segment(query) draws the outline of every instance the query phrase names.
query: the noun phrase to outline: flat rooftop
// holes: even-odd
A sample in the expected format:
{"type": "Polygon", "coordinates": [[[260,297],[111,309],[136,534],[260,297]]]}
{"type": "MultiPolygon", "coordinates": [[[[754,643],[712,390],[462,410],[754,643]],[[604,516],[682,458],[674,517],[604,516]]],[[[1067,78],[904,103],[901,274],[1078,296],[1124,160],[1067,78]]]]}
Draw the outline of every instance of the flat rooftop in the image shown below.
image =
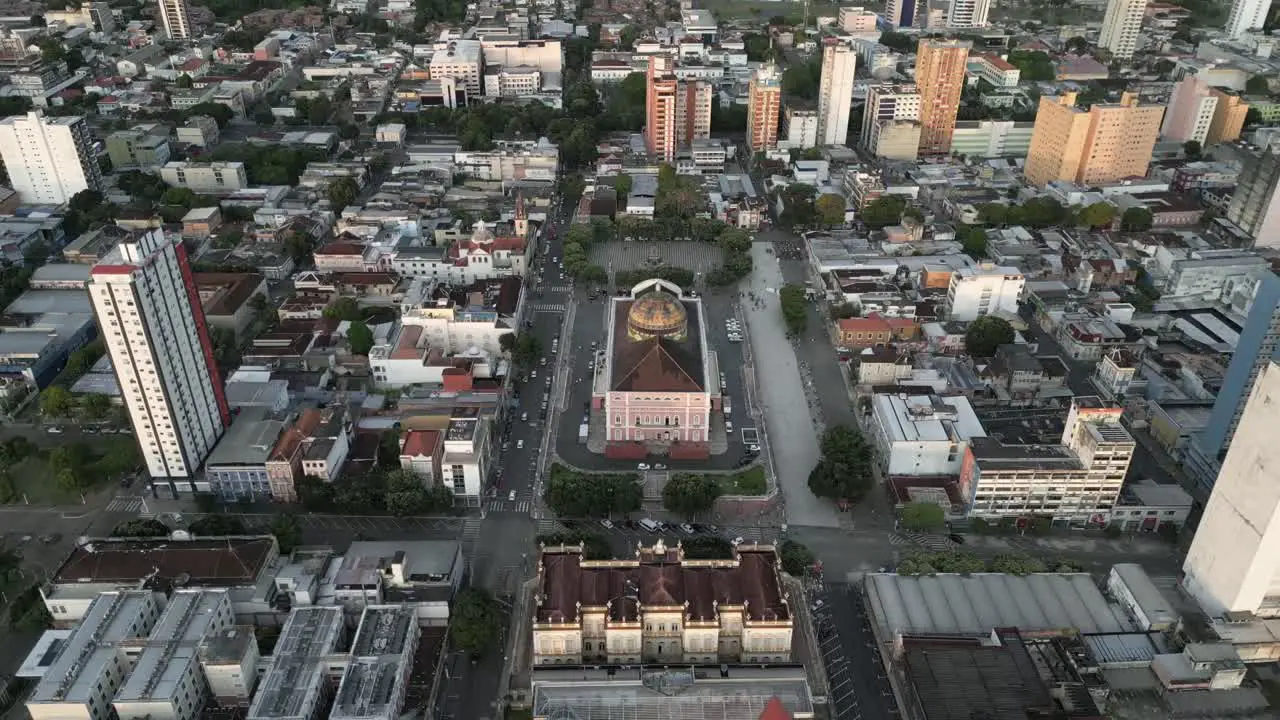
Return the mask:
{"type": "Polygon", "coordinates": [[[198,645],[218,620],[229,621],[231,616],[230,601],[225,590],[181,590],[172,595],[151,634],[146,647],[138,657],[131,672],[115,697],[119,701],[167,700],[175,695],[183,678],[188,676],[190,666],[198,661],[198,645]]]}
{"type": "Polygon", "coordinates": [[[228,587],[254,584],[262,570],[277,553],[274,537],[247,537],[215,540],[174,541],[168,539],[92,540],[76,547],[50,580],[53,585],[70,585],[99,583],[120,585],[140,582],[145,579],[173,580],[181,577],[188,587],[228,587]]]}
{"type": "Polygon", "coordinates": [[[1001,629],[998,633],[1000,644],[977,643],[965,644],[921,638],[905,638],[903,644],[906,675],[920,702],[925,720],[969,720],[980,717],[992,720],[1025,720],[1032,717],[1053,717],[1058,708],[1045,683],[1040,677],[1034,662],[1016,631],[1001,629]]]}
{"type": "Polygon", "coordinates": [[[352,542],[342,560],[341,568],[334,580],[338,586],[366,585],[373,584],[396,563],[400,564],[405,583],[438,583],[449,582],[458,560],[459,544],[455,541],[435,541],[390,541],[386,542],[370,541],[360,541],[352,542]]]}
{"type": "Polygon", "coordinates": [[[102,592],[92,601],[83,618],[66,641],[61,652],[37,684],[27,702],[36,704],[89,703],[95,694],[95,688],[118,657],[117,643],[144,636],[151,627],[158,606],[150,591],[102,592]]]}
{"type": "Polygon", "coordinates": [[[924,395],[886,394],[875,394],[873,398],[873,409],[877,422],[891,442],[952,441],[964,441],[976,437],[986,437],[985,432],[968,399],[963,396],[944,397],[924,395]]]}
{"type": "Polygon", "coordinates": [[[274,447],[287,426],[285,421],[269,418],[269,408],[250,406],[244,408],[235,418],[206,461],[206,468],[211,470],[219,467],[254,466],[265,465],[274,447]]]}
{"type": "Polygon", "coordinates": [[[416,613],[410,605],[370,606],[365,609],[352,647],[353,661],[343,674],[329,720],[350,720],[363,719],[396,720],[400,713],[408,675],[405,669],[412,665],[418,635],[416,613]]]}
{"type": "Polygon", "coordinates": [[[285,624],[272,656],[272,661],[262,679],[248,713],[248,720],[265,719],[290,719],[311,717],[323,684],[326,680],[323,657],[334,652],[343,624],[343,610],[338,607],[302,607],[294,610],[285,624]]]}

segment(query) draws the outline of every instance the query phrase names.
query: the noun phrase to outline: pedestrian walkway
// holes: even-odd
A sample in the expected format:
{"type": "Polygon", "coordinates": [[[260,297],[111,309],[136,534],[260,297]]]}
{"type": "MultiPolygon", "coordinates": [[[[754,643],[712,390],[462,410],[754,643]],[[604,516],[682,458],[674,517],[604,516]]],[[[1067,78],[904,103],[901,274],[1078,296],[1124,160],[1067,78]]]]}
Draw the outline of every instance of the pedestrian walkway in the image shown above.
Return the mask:
{"type": "Polygon", "coordinates": [[[518,500],[512,501],[503,499],[489,501],[486,507],[487,512],[510,512],[527,514],[531,511],[533,503],[529,500],[518,500]]]}
{"type": "Polygon", "coordinates": [[[957,543],[944,536],[918,532],[907,531],[902,534],[911,542],[932,551],[944,551],[951,550],[957,547],[957,543]]]}
{"type": "Polygon", "coordinates": [[[464,545],[473,545],[479,537],[483,521],[479,518],[467,518],[464,522],[461,536],[461,540],[464,545]]]}
{"type": "Polygon", "coordinates": [[[118,512],[127,513],[138,512],[144,509],[146,504],[144,498],[137,496],[116,496],[107,504],[106,509],[109,512],[118,512]]]}
{"type": "Polygon", "coordinates": [[[542,303],[532,305],[534,312],[539,312],[561,314],[565,312],[566,308],[566,304],[542,303]]]}
{"type": "Polygon", "coordinates": [[[567,528],[559,521],[551,518],[541,518],[536,521],[536,535],[546,535],[566,532],[567,528]]]}

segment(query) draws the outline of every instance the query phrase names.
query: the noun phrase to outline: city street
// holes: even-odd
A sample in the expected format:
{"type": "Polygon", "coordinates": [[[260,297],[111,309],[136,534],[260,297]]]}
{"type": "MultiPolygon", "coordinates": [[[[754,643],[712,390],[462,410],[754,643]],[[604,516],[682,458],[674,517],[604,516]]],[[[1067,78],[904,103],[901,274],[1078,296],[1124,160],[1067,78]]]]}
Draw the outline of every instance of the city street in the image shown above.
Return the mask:
{"type": "Polygon", "coordinates": [[[871,633],[869,620],[863,610],[860,596],[854,586],[844,583],[835,583],[812,595],[813,615],[820,650],[829,679],[829,694],[832,717],[838,720],[886,720],[897,717],[893,694],[871,633]]]}

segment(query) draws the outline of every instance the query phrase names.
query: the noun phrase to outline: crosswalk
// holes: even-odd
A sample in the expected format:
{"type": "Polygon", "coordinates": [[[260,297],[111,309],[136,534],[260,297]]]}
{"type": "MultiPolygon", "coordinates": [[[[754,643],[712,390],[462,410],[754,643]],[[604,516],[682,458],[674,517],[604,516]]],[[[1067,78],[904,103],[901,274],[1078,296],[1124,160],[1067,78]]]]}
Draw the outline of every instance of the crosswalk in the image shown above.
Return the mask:
{"type": "Polygon", "coordinates": [[[140,512],[145,506],[145,502],[143,498],[136,496],[115,496],[108,504],[106,508],[107,512],[140,512]]]}
{"type": "Polygon", "coordinates": [[[564,303],[539,303],[533,305],[532,308],[534,312],[561,314],[565,313],[566,307],[564,303]]]}
{"type": "Polygon", "coordinates": [[[567,527],[557,520],[549,518],[541,518],[536,521],[536,535],[547,535],[561,533],[567,531],[567,527]]]}
{"type": "Polygon", "coordinates": [[[504,499],[498,500],[491,500],[487,503],[486,508],[488,512],[501,512],[528,513],[532,510],[532,501],[528,500],[521,500],[511,501],[504,499]]]}
{"type": "MultiPolygon", "coordinates": [[[[944,536],[919,532],[905,531],[900,534],[904,536],[907,543],[914,544],[933,551],[945,551],[954,549],[958,546],[955,542],[944,536]]],[[[891,544],[901,544],[895,543],[891,539],[891,544]]]]}
{"type": "Polygon", "coordinates": [[[464,545],[473,545],[478,539],[480,534],[482,522],[480,518],[468,517],[464,522],[461,538],[464,545]]]}

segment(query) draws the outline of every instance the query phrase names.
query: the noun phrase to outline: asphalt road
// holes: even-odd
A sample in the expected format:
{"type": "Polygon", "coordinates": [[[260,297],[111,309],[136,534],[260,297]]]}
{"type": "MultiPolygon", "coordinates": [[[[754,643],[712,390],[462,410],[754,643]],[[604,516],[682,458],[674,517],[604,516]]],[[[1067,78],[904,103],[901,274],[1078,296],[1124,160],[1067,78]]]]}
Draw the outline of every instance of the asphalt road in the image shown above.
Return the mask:
{"type": "Polygon", "coordinates": [[[836,720],[887,720],[898,717],[892,691],[872,636],[869,621],[864,612],[858,591],[848,583],[831,584],[810,598],[819,649],[828,674],[831,715],[836,720]]]}

